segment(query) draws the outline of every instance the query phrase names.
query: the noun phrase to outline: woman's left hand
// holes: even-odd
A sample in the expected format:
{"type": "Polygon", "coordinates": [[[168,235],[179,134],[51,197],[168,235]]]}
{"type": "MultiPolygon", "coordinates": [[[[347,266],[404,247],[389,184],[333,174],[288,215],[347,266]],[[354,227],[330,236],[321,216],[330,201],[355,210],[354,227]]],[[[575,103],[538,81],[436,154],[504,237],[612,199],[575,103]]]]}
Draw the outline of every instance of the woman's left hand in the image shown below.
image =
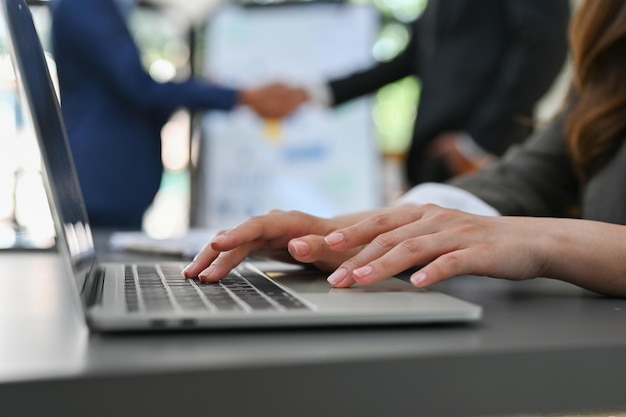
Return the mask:
{"type": "MultiPolygon", "coordinates": [[[[402,206],[367,218],[354,225],[336,230],[324,238],[330,248],[339,251],[350,250],[365,245],[358,253],[342,263],[328,279],[331,284],[337,287],[347,287],[357,282],[361,284],[371,284],[416,266],[426,265],[411,276],[411,282],[418,287],[428,286],[443,280],[465,274],[484,275],[510,279],[525,279],[540,276],[544,272],[546,248],[542,239],[545,229],[552,226],[546,219],[514,217],[489,217],[470,214],[429,204],[420,206],[402,206]]],[[[298,239],[306,240],[307,236],[298,239]]]]}

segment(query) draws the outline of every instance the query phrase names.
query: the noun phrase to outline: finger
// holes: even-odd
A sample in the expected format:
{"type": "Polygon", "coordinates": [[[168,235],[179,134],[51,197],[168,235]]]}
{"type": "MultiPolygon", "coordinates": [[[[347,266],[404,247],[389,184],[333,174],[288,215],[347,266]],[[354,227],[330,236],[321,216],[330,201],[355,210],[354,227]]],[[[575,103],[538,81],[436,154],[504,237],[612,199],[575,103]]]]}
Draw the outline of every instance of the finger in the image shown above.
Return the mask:
{"type": "Polygon", "coordinates": [[[282,106],[274,106],[266,105],[262,107],[257,107],[255,110],[262,118],[267,119],[281,119],[287,116],[295,110],[295,108],[293,108],[281,105],[282,106]]]}
{"type": "MultiPolygon", "coordinates": [[[[406,240],[414,237],[417,234],[411,229],[415,229],[414,224],[410,224],[377,236],[373,241],[355,253],[338,267],[336,272],[329,277],[329,281],[333,286],[340,287],[345,287],[353,285],[356,282],[352,272],[365,266],[371,262],[381,257],[406,240]]],[[[360,272],[364,273],[369,270],[365,269],[360,272]]],[[[344,251],[338,252],[343,253],[344,251]]]]}
{"type": "MultiPolygon", "coordinates": [[[[425,235],[422,225],[418,223],[411,223],[409,224],[379,235],[354,256],[342,265],[350,272],[351,272],[381,257],[406,241],[425,235]]],[[[415,266],[413,264],[408,266],[415,266]]]]}
{"type": "Polygon", "coordinates": [[[290,237],[294,237],[298,235],[302,229],[306,227],[310,222],[304,214],[297,212],[289,212],[273,211],[263,216],[256,216],[252,217],[213,239],[210,246],[215,250],[222,251],[228,251],[233,249],[238,246],[257,240],[275,240],[279,238],[285,238],[276,242],[281,242],[286,245],[290,237]]]}
{"type": "Polygon", "coordinates": [[[290,241],[288,245],[288,249],[291,255],[297,260],[304,263],[310,263],[323,270],[330,270],[334,269],[344,261],[354,254],[350,252],[341,252],[330,249],[324,240],[322,236],[316,235],[307,235],[290,241]]]}
{"type": "MultiPolygon", "coordinates": [[[[361,250],[341,265],[334,274],[328,278],[332,285],[341,287],[350,286],[359,280],[353,275],[353,271],[361,268],[384,255],[398,246],[411,239],[432,234],[438,229],[445,220],[443,217],[448,215],[447,212],[436,206],[430,207],[426,206],[419,210],[411,210],[395,211],[396,216],[394,216],[399,224],[407,223],[397,228],[378,235],[361,250]],[[427,212],[442,213],[442,215],[435,216],[431,213],[431,217],[436,217],[435,221],[426,221],[424,214],[427,212]],[[413,220],[418,217],[418,221],[413,220]]],[[[413,258],[403,257],[402,261],[408,260],[408,263],[401,263],[405,267],[401,271],[416,265],[417,261],[414,254],[413,258]]],[[[386,224],[392,227],[396,225],[395,222],[370,218],[377,224],[386,224]]],[[[370,268],[359,271],[362,275],[361,279],[365,282],[366,276],[373,272],[370,268]]],[[[369,279],[381,279],[383,278],[373,275],[369,279]]],[[[449,242],[456,242],[454,238],[449,242]]],[[[392,273],[389,273],[384,277],[388,277],[392,273]]],[[[394,273],[399,271],[394,269],[394,273]]]]}
{"type": "Polygon", "coordinates": [[[413,266],[426,264],[439,257],[445,254],[457,251],[461,248],[454,238],[454,234],[449,232],[442,232],[404,240],[399,244],[379,257],[364,265],[351,271],[352,278],[358,283],[366,285],[382,280],[404,271],[413,266]]]}
{"type": "MultiPolygon", "coordinates": [[[[184,268],[182,272],[184,277],[196,277],[201,270],[207,266],[216,259],[220,252],[212,249],[211,245],[211,241],[209,241],[203,247],[196,255],[190,263],[184,268]]],[[[214,237],[224,234],[227,230],[218,231],[214,237]]]]}
{"type": "Polygon", "coordinates": [[[477,254],[472,254],[472,250],[466,249],[448,253],[441,256],[434,260],[412,275],[410,278],[412,285],[419,288],[427,287],[437,283],[454,277],[476,273],[477,268],[476,261],[479,257],[477,254]]]}
{"type": "Polygon", "coordinates": [[[190,267],[186,268],[186,274],[197,273],[203,280],[212,281],[219,280],[251,253],[264,249],[285,248],[289,239],[302,235],[302,230],[319,228],[323,222],[317,222],[318,218],[295,211],[286,212],[275,210],[266,215],[253,217],[215,237],[210,243],[196,258],[190,267]]]}
{"type": "Polygon", "coordinates": [[[338,250],[342,250],[366,244],[372,241],[376,236],[412,222],[419,220],[423,215],[423,210],[419,206],[408,206],[395,207],[365,219],[355,225],[340,229],[326,236],[325,241],[332,248],[338,250]]]}
{"type": "MultiPolygon", "coordinates": [[[[236,248],[226,252],[221,252],[213,262],[211,262],[209,266],[198,273],[198,278],[204,282],[214,282],[218,281],[228,274],[231,270],[241,263],[254,249],[255,244],[247,244],[236,247],[236,248]]],[[[260,245],[258,242],[256,245],[260,245]]]]}

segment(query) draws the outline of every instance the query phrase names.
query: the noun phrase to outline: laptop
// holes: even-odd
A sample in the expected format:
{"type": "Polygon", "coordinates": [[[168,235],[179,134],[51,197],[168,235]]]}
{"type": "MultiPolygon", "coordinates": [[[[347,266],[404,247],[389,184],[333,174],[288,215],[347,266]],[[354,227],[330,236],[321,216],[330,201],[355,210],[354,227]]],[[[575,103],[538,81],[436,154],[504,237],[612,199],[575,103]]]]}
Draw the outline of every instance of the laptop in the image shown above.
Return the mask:
{"type": "Polygon", "coordinates": [[[181,271],[185,264],[176,262],[125,264],[99,262],[60,112],[60,107],[28,6],[21,0],[0,0],[16,74],[30,112],[43,161],[43,176],[55,224],[59,250],[67,264],[68,275],[72,275],[88,326],[96,331],[251,328],[261,327],[408,324],[445,322],[468,322],[480,319],[482,310],[480,306],[434,291],[414,288],[401,278],[391,278],[373,285],[340,289],[330,288],[325,274],[317,270],[268,260],[246,260],[218,283],[202,283],[197,279],[183,279],[181,271]]]}

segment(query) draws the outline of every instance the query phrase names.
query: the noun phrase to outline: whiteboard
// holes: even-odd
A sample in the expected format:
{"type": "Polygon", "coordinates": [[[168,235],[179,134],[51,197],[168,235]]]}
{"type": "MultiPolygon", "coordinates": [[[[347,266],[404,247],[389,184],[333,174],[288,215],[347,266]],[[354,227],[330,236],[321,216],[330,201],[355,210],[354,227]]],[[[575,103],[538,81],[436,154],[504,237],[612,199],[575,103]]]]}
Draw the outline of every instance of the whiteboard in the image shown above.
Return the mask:
{"type": "MultiPolygon", "coordinates": [[[[228,227],[252,215],[263,214],[272,209],[299,210],[321,216],[329,216],[379,207],[382,201],[381,185],[382,175],[373,120],[371,98],[361,98],[331,110],[307,103],[295,113],[279,121],[265,121],[247,108],[239,108],[230,113],[210,112],[202,120],[203,143],[201,153],[203,161],[202,225],[210,227],[228,227]]],[[[218,9],[206,29],[204,75],[215,82],[242,87],[254,87],[278,81],[296,85],[316,83],[372,65],[371,48],[378,29],[378,16],[375,9],[364,5],[319,3],[293,6],[249,7],[230,5],[218,9]]]]}

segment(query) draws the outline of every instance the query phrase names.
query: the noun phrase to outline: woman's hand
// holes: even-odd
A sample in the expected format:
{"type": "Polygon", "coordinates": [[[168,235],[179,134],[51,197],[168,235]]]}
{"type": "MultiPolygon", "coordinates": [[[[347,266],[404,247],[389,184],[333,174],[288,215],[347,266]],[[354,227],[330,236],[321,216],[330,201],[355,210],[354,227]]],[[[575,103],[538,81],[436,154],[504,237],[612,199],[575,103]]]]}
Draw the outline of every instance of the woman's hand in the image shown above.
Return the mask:
{"type": "Polygon", "coordinates": [[[337,230],[326,236],[325,241],[334,250],[341,251],[363,248],[341,264],[329,278],[329,282],[336,287],[348,287],[354,283],[369,284],[389,277],[415,266],[426,265],[411,276],[411,282],[418,287],[424,287],[452,277],[468,274],[484,275],[510,279],[524,279],[540,276],[546,271],[546,257],[549,241],[544,238],[546,230],[555,219],[548,219],[480,216],[432,205],[414,206],[406,205],[372,216],[352,226],[337,230]]]}
{"type": "Polygon", "coordinates": [[[285,261],[293,261],[312,264],[321,269],[330,271],[357,252],[358,248],[340,252],[330,249],[322,237],[338,228],[353,224],[370,213],[359,213],[352,215],[325,219],[300,212],[274,210],[266,215],[252,217],[235,227],[218,233],[198,254],[182,273],[187,277],[199,277],[202,281],[213,282],[222,278],[249,255],[260,254],[285,261]]]}
{"type": "Polygon", "coordinates": [[[328,279],[335,287],[348,287],[354,283],[371,284],[415,266],[425,265],[411,276],[411,283],[417,287],[425,287],[456,276],[471,274],[516,280],[540,277],[559,279],[602,294],[626,297],[626,264],[623,260],[626,252],[626,226],[588,220],[527,217],[492,217],[475,215],[431,205],[415,206],[407,205],[376,214],[353,225],[335,231],[325,237],[325,242],[333,249],[339,251],[359,249],[357,253],[342,263],[328,279]]]}
{"type": "Polygon", "coordinates": [[[538,277],[549,277],[569,282],[599,293],[626,297],[626,265],[623,260],[626,249],[626,226],[586,220],[524,217],[492,217],[475,215],[429,204],[420,206],[408,205],[329,219],[325,219],[298,212],[273,211],[266,215],[253,217],[230,230],[220,233],[204,248],[184,271],[186,277],[198,276],[204,281],[218,281],[247,256],[260,251],[279,251],[290,260],[312,264],[324,270],[335,271],[327,278],[334,287],[348,287],[356,282],[366,285],[382,280],[416,266],[424,266],[410,277],[415,287],[425,287],[456,276],[471,274],[516,280],[538,277]]]}

